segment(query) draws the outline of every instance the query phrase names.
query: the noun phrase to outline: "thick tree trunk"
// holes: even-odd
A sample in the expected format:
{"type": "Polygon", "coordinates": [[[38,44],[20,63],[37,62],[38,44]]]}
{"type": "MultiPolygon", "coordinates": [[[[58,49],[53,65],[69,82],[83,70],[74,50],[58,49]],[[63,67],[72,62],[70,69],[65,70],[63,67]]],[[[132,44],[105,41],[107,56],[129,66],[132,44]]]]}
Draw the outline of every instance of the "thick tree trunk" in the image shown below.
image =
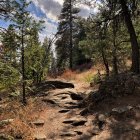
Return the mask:
{"type": "Polygon", "coordinates": [[[126,1],[127,0],[120,0],[120,2],[124,16],[126,25],[129,33],[130,34],[130,38],[132,49],[132,71],[136,73],[139,73],[139,48],[136,34],[131,18],[130,11],[129,13],[128,7],[126,1]]]}
{"type": "Polygon", "coordinates": [[[22,35],[21,42],[22,48],[21,52],[22,56],[22,87],[23,97],[22,102],[23,100],[23,104],[26,104],[26,99],[25,86],[25,70],[24,57],[24,41],[23,28],[22,30],[22,35]]]}
{"type": "Polygon", "coordinates": [[[73,37],[72,26],[72,1],[70,0],[70,59],[69,57],[70,61],[70,63],[69,61],[70,65],[69,68],[72,69],[73,67],[73,39],[72,35],[73,37]]]}

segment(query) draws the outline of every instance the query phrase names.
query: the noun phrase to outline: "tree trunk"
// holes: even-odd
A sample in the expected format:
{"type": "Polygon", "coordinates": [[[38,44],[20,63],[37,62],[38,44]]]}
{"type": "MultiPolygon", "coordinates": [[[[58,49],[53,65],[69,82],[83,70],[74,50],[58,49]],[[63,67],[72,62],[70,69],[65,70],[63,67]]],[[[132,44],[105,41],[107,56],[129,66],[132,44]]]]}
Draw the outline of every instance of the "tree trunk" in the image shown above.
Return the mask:
{"type": "Polygon", "coordinates": [[[43,82],[42,81],[43,75],[43,71],[41,71],[39,75],[39,83],[43,82]]]}
{"type": "Polygon", "coordinates": [[[36,84],[40,83],[39,82],[39,74],[40,73],[36,72],[36,84]]]}
{"type": "Polygon", "coordinates": [[[104,52],[103,48],[102,46],[102,50],[101,50],[103,62],[106,70],[106,74],[108,77],[110,72],[109,69],[109,65],[104,52]]]}
{"type": "Polygon", "coordinates": [[[23,28],[22,29],[22,36],[21,41],[22,49],[21,47],[22,61],[22,87],[23,97],[22,102],[23,100],[23,104],[26,104],[26,99],[25,86],[25,70],[24,57],[24,41],[23,28]]]}
{"type": "Polygon", "coordinates": [[[70,61],[70,65],[69,68],[72,69],[73,67],[73,39],[72,35],[73,37],[72,28],[72,1],[70,0],[70,22],[69,20],[70,24],[70,59],[69,57],[70,61]]]}
{"type": "Polygon", "coordinates": [[[118,73],[118,69],[117,60],[116,53],[116,49],[114,49],[113,54],[113,71],[116,76],[118,73]]]}
{"type": "Polygon", "coordinates": [[[116,53],[118,52],[116,52],[117,50],[116,46],[117,48],[116,43],[116,38],[117,28],[114,20],[113,23],[113,27],[112,25],[113,31],[113,71],[116,76],[118,73],[118,68],[117,61],[117,57],[116,53]]]}
{"type": "Polygon", "coordinates": [[[139,73],[139,48],[136,34],[131,18],[131,16],[127,5],[126,0],[120,0],[120,2],[124,16],[125,20],[125,24],[126,24],[129,34],[130,34],[130,38],[132,50],[132,71],[135,73],[139,73]]]}

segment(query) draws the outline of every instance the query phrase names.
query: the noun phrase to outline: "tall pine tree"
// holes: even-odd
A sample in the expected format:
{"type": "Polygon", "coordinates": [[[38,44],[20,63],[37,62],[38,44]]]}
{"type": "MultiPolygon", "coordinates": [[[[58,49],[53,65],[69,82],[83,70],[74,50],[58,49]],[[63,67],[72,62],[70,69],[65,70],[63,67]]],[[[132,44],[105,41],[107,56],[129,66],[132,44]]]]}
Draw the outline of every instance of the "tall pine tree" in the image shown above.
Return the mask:
{"type": "Polygon", "coordinates": [[[31,18],[29,14],[29,10],[28,12],[27,8],[30,3],[27,3],[26,0],[18,0],[20,1],[16,1],[14,2],[14,6],[16,9],[15,14],[15,18],[13,18],[14,25],[17,29],[18,31],[20,44],[21,56],[21,65],[22,69],[21,67],[22,78],[22,82],[23,98],[23,103],[26,104],[25,86],[25,82],[26,78],[25,73],[25,38],[27,35],[28,30],[27,32],[27,30],[31,23],[31,18]]]}
{"type": "Polygon", "coordinates": [[[69,65],[69,68],[72,69],[73,67],[73,51],[74,31],[75,21],[77,17],[78,12],[79,14],[79,9],[75,7],[74,8],[75,2],[75,0],[65,0],[61,12],[59,19],[60,21],[59,23],[57,35],[58,35],[58,39],[56,43],[57,47],[56,46],[57,54],[58,62],[57,62],[59,67],[61,67],[69,65]]]}

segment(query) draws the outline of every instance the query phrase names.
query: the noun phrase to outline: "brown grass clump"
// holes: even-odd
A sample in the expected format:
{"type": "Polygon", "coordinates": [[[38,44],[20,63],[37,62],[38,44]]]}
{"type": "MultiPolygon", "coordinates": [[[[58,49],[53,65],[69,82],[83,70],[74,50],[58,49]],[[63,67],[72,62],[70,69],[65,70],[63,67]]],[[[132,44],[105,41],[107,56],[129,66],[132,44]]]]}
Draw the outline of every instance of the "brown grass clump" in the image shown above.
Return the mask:
{"type": "Polygon", "coordinates": [[[34,138],[33,137],[33,133],[34,131],[33,130],[29,125],[22,121],[18,119],[15,119],[12,123],[5,128],[5,132],[4,133],[11,136],[15,138],[19,138],[25,140],[33,140],[34,138]]]}
{"type": "Polygon", "coordinates": [[[85,81],[86,77],[88,80],[88,78],[93,76],[97,74],[98,70],[99,70],[101,74],[104,74],[105,73],[104,68],[104,66],[102,65],[97,65],[95,66],[94,66],[89,69],[82,71],[77,71],[79,70],[73,71],[68,69],[64,71],[64,72],[61,76],[61,78],[71,80],[85,81]]]}
{"type": "Polygon", "coordinates": [[[63,74],[62,73],[61,78],[69,80],[75,80],[76,78],[76,72],[68,69],[66,70],[65,70],[63,74]]]}
{"type": "Polygon", "coordinates": [[[1,120],[9,118],[13,118],[11,119],[17,118],[28,122],[37,118],[38,116],[37,117],[36,112],[40,111],[41,103],[37,100],[33,99],[29,99],[28,102],[28,104],[26,106],[22,105],[22,103],[17,100],[9,101],[8,100],[6,104],[5,102],[4,108],[0,117],[0,121],[1,120]]]}
{"type": "Polygon", "coordinates": [[[13,119],[13,122],[8,125],[2,126],[0,126],[0,133],[5,135],[9,135],[15,138],[18,137],[22,137],[23,140],[32,140],[34,129],[32,125],[31,127],[31,122],[32,122],[39,118],[39,114],[41,110],[42,112],[43,107],[42,102],[37,99],[29,99],[28,102],[29,103],[25,106],[24,106],[17,100],[11,101],[11,100],[6,103],[2,106],[4,106],[2,113],[1,111],[0,120],[0,121],[9,119],[13,119]]]}

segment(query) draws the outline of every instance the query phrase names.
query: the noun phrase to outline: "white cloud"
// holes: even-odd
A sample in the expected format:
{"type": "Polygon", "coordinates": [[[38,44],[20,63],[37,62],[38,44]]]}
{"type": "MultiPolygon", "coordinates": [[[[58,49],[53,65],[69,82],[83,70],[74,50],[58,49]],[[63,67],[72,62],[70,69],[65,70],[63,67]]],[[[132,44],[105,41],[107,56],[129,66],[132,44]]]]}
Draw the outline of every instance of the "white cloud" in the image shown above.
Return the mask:
{"type": "Polygon", "coordinates": [[[31,13],[31,15],[36,21],[43,20],[44,22],[45,29],[41,32],[39,34],[40,41],[43,42],[45,37],[46,37],[46,36],[51,38],[56,32],[57,30],[57,25],[50,22],[49,22],[47,18],[43,18],[42,20],[42,18],[37,16],[33,13],[31,13]]]}
{"type": "MultiPolygon", "coordinates": [[[[47,17],[55,21],[59,20],[58,19],[58,17],[60,14],[64,0],[32,0],[33,3],[42,10],[43,13],[46,14],[47,17]]],[[[79,4],[78,6],[79,6],[81,10],[79,15],[84,17],[88,17],[90,13],[90,8],[87,6],[83,4],[79,4]]]]}
{"type": "Polygon", "coordinates": [[[62,6],[61,4],[63,4],[63,0],[57,1],[59,0],[32,0],[33,3],[39,8],[40,8],[43,13],[49,18],[55,21],[57,21],[57,18],[60,13],[62,6]]]}
{"type": "Polygon", "coordinates": [[[64,1],[65,0],[53,0],[59,3],[61,5],[63,5],[64,1]]]}
{"type": "MultiPolygon", "coordinates": [[[[45,25],[46,27],[45,31],[41,34],[40,35],[41,40],[43,40],[43,39],[46,33],[48,35],[46,36],[51,36],[53,34],[57,31],[57,25],[52,23],[57,23],[58,21],[58,17],[60,14],[63,4],[64,0],[31,0],[35,5],[38,8],[46,15],[43,20],[45,21],[45,25]]],[[[80,11],[79,15],[85,18],[89,16],[89,15],[92,10],[87,6],[83,4],[79,4],[78,7],[80,7],[81,11],[80,11]]],[[[39,20],[40,18],[41,17],[37,17],[34,13],[33,15],[36,20],[39,20]]]]}

